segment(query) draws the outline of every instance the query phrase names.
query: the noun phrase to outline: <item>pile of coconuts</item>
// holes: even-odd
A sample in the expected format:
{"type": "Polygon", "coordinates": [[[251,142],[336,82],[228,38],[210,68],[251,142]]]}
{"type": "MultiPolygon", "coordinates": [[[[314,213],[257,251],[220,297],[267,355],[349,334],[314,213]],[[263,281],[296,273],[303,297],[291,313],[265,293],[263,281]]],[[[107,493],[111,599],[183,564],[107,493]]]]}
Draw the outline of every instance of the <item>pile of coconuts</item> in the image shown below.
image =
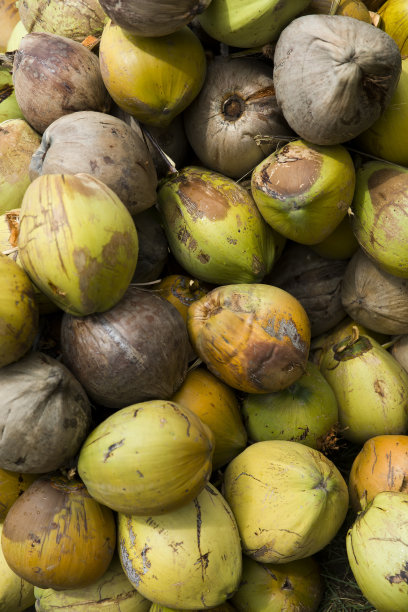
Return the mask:
{"type": "Polygon", "coordinates": [[[227,612],[302,610],[320,612],[333,608],[333,585],[323,564],[337,545],[344,551],[344,571],[360,601],[382,612],[405,612],[408,608],[407,543],[408,539],[408,146],[403,136],[408,121],[407,2],[403,0],[159,0],[67,0],[0,0],[0,609],[10,612],[62,610],[162,612],[211,609],[227,612]]]}

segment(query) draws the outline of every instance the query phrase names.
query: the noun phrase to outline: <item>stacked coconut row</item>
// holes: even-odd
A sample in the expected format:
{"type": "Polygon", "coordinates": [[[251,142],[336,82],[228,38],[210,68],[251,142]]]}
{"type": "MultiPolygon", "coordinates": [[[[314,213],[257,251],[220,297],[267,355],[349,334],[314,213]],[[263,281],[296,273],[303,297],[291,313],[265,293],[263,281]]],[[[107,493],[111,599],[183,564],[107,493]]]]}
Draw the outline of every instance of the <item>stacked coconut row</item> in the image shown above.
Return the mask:
{"type": "Polygon", "coordinates": [[[350,3],[272,2],[262,9],[222,0],[201,3],[197,24],[195,3],[152,3],[80,2],[51,4],[24,0],[19,7],[21,41],[9,37],[5,66],[0,129],[0,240],[0,330],[0,496],[4,572],[3,609],[22,610],[36,598],[37,611],[85,604],[89,610],[234,609],[317,609],[322,596],[322,579],[313,556],[330,543],[343,523],[349,504],[349,489],[337,466],[324,455],[338,431],[358,449],[349,487],[354,510],[365,508],[348,534],[351,567],[366,597],[380,610],[407,610],[403,541],[408,500],[404,491],[408,422],[408,373],[386,348],[389,335],[408,333],[404,219],[406,174],[403,148],[383,154],[380,135],[398,128],[405,80],[400,48],[387,29],[387,13],[401,3],[388,0],[380,10],[381,22],[361,1],[352,6],[354,17],[338,15],[350,3]],[[363,149],[386,160],[371,162],[352,151],[363,149]],[[375,528],[378,564],[367,535],[375,528]],[[362,290],[358,278],[371,285],[371,304],[362,290]],[[244,57],[260,50],[274,59],[244,57]],[[388,459],[386,478],[378,469],[388,459]]]}

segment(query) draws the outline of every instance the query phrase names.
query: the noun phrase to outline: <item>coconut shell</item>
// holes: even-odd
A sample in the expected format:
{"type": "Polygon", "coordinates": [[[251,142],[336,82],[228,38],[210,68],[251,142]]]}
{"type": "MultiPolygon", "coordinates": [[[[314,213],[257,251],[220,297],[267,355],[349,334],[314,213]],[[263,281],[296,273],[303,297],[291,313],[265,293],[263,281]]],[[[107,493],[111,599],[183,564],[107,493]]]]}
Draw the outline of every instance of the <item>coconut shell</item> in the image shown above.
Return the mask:
{"type": "Polygon", "coordinates": [[[349,17],[334,15],[307,15],[295,19],[283,31],[277,43],[274,56],[274,79],[277,101],[290,127],[302,138],[315,144],[330,145],[342,143],[355,137],[373,124],[389,104],[396,88],[401,71],[401,56],[398,46],[386,33],[370,24],[349,17]]]}
{"type": "Polygon", "coordinates": [[[272,76],[273,71],[272,67],[258,60],[240,58],[232,59],[220,57],[209,63],[205,83],[198,96],[184,113],[184,118],[187,137],[194,151],[204,166],[233,178],[240,178],[248,173],[270,153],[289,139],[293,137],[293,133],[284,119],[277,105],[272,76]]]}
{"type": "Polygon", "coordinates": [[[41,144],[32,157],[30,165],[30,177],[32,181],[40,175],[47,174],[68,174],[87,173],[99,179],[113,190],[133,215],[151,207],[156,201],[157,178],[153,160],[145,144],[128,125],[116,117],[93,111],[79,111],[61,117],[52,123],[43,134],[41,144]]]}
{"type": "Polygon", "coordinates": [[[0,370],[0,428],[3,432],[0,442],[0,468],[7,470],[24,473],[44,473],[66,466],[78,451],[88,432],[90,425],[91,417],[89,401],[82,387],[66,367],[54,359],[42,353],[34,352],[19,361],[0,370]]]}
{"type": "Polygon", "coordinates": [[[131,286],[118,304],[107,312],[79,318],[64,314],[61,333],[61,342],[64,361],[81,382],[91,398],[106,407],[121,408],[137,402],[160,398],[169,399],[181,384],[186,374],[189,344],[185,323],[175,307],[155,293],[131,286]]]}
{"type": "Polygon", "coordinates": [[[398,278],[382,270],[364,254],[361,248],[353,257],[348,265],[344,275],[341,290],[341,300],[344,308],[348,315],[356,321],[369,329],[386,334],[408,334],[408,279],[398,278]]]}
{"type": "Polygon", "coordinates": [[[41,133],[54,121],[62,116],[76,111],[89,110],[108,112],[111,101],[103,83],[99,67],[98,57],[82,44],[64,37],[48,33],[32,33],[24,36],[14,57],[13,70],[13,80],[17,101],[26,119],[35,130],[41,133]]]}
{"type": "Polygon", "coordinates": [[[309,247],[294,243],[289,243],[285,248],[277,266],[267,278],[267,282],[288,292],[302,304],[310,320],[312,336],[316,336],[329,330],[343,319],[346,313],[341,302],[341,285],[348,261],[324,258],[318,255],[309,247]]]}

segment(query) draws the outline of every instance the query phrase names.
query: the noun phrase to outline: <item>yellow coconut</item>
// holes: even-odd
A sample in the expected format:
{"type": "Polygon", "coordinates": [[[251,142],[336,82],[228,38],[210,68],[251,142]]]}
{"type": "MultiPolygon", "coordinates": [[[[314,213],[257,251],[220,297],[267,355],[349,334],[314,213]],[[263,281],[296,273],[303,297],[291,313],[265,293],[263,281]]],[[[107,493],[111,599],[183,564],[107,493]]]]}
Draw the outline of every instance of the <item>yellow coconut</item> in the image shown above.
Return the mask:
{"type": "Polygon", "coordinates": [[[213,460],[213,470],[224,465],[245,448],[247,440],[247,436],[240,412],[238,401],[232,389],[226,385],[205,369],[201,367],[189,372],[180,388],[172,398],[172,400],[194,412],[211,430],[214,435],[215,445],[213,460]]]}
{"type": "Polygon", "coordinates": [[[377,9],[382,21],[382,29],[394,39],[401,51],[401,56],[406,56],[408,52],[408,44],[407,40],[408,34],[408,6],[406,0],[388,0],[382,3],[382,6],[377,9]]]}
{"type": "Polygon", "coordinates": [[[206,71],[206,60],[203,47],[194,33],[186,26],[175,32],[166,36],[152,38],[130,34],[110,21],[104,28],[100,45],[100,64],[102,77],[108,91],[115,102],[124,110],[145,124],[155,126],[168,126],[174,118],[186,108],[198,94],[203,84],[206,71]]]}
{"type": "Polygon", "coordinates": [[[34,474],[26,474],[0,469],[0,521],[4,521],[8,511],[18,498],[39,476],[34,474]]]}
{"type": "Polygon", "coordinates": [[[311,246],[314,252],[323,257],[330,259],[349,259],[358,249],[359,245],[353,233],[350,218],[347,214],[340,223],[329,236],[317,244],[311,246]]]}
{"type": "MultiPolygon", "coordinates": [[[[35,599],[34,594],[34,586],[17,575],[9,566],[0,547],[0,610],[7,612],[22,612],[34,604],[35,599]]],[[[3,523],[0,521],[0,538],[3,530],[3,523]]]]}
{"type": "Polygon", "coordinates": [[[16,4],[16,0],[0,0],[0,25],[1,23],[0,32],[0,53],[3,53],[6,49],[8,39],[14,27],[19,20],[19,13],[16,4]]]}
{"type": "Polygon", "coordinates": [[[18,49],[22,38],[28,33],[23,23],[19,20],[14,27],[12,31],[8,40],[7,45],[6,51],[9,52],[14,51],[18,49]]]}

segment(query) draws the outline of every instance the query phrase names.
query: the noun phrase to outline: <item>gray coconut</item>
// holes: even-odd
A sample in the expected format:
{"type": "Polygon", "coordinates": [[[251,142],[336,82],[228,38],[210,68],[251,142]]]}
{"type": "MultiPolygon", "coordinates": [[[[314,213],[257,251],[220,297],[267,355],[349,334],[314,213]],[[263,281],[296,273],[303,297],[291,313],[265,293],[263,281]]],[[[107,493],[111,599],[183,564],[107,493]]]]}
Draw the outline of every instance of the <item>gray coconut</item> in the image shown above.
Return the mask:
{"type": "Polygon", "coordinates": [[[392,355],[404,369],[408,372],[408,335],[405,334],[398,338],[395,342],[391,348],[390,351],[392,355]]]}
{"type": "Polygon", "coordinates": [[[198,96],[184,113],[184,120],[187,137],[195,153],[204,166],[233,178],[239,178],[245,175],[273,151],[295,136],[277,105],[272,75],[273,68],[260,60],[237,58],[217,58],[209,64],[204,85],[198,96]]]}
{"type": "Polygon", "coordinates": [[[90,397],[103,406],[118,409],[136,403],[153,399],[169,399],[182,383],[186,375],[189,352],[189,343],[186,325],[182,317],[174,306],[154,293],[131,285],[121,301],[109,311],[79,318],[65,314],[62,321],[61,336],[61,344],[64,362],[83,385],[90,397]]]}
{"type": "Polygon", "coordinates": [[[98,57],[82,44],[68,38],[48,33],[32,33],[24,36],[14,57],[13,68],[13,81],[17,102],[25,118],[37,132],[43,133],[50,124],[61,116],[81,110],[109,111],[111,99],[104,85],[100,71],[98,57]]]}
{"type": "Polygon", "coordinates": [[[90,428],[91,422],[91,413],[89,401],[83,388],[67,368],[56,360],[40,352],[33,352],[17,362],[0,369],[0,468],[23,473],[45,473],[67,466],[79,450],[90,428]]]}
{"type": "Polygon", "coordinates": [[[274,79],[277,101],[290,127],[302,138],[315,144],[332,145],[350,140],[369,128],[379,117],[389,104],[397,85],[401,71],[401,56],[398,46],[388,34],[372,25],[350,17],[331,15],[306,15],[293,20],[281,33],[276,46],[274,58],[274,79]]]}
{"type": "Polygon", "coordinates": [[[157,176],[152,157],[144,141],[123,121],[108,114],[92,111],[79,111],[61,117],[48,126],[43,135],[41,144],[31,159],[30,168],[30,179],[33,180],[42,174],[68,174],[87,173],[99,179],[114,191],[132,214],[136,214],[150,208],[156,201],[157,176]]]}
{"type": "Polygon", "coordinates": [[[173,33],[188,23],[198,14],[204,11],[212,0],[210,0],[168,0],[122,0],[100,0],[101,5],[106,13],[120,27],[137,35],[150,37],[163,36],[173,33]]]}
{"type": "Polygon", "coordinates": [[[309,247],[292,242],[288,242],[276,266],[270,275],[263,281],[283,289],[288,292],[300,302],[306,311],[311,324],[311,336],[317,336],[329,330],[342,320],[346,314],[341,302],[341,283],[348,261],[322,258],[309,247]]]}
{"type": "Polygon", "coordinates": [[[135,272],[132,281],[134,283],[147,283],[158,279],[167,261],[169,253],[168,241],[160,222],[160,216],[155,208],[149,208],[149,209],[133,217],[134,222],[137,230],[139,245],[138,259],[135,272]]]}
{"type": "Polygon", "coordinates": [[[408,334],[408,279],[396,277],[382,270],[359,249],[349,262],[343,279],[341,297],[343,306],[349,316],[358,323],[374,331],[385,334],[408,334]]]}

